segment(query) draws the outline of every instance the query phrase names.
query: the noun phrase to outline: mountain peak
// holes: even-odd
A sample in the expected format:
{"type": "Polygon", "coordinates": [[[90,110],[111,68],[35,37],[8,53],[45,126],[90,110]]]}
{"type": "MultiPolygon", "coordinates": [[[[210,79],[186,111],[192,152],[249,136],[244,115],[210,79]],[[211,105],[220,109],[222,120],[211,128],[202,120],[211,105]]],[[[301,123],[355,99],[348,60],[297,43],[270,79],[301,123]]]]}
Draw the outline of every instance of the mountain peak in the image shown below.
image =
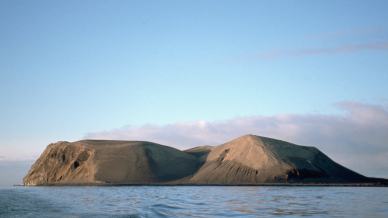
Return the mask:
{"type": "Polygon", "coordinates": [[[239,145],[243,144],[258,145],[258,144],[263,145],[261,138],[263,138],[262,137],[255,135],[251,134],[247,134],[231,140],[225,143],[226,144],[234,144],[239,145]]]}
{"type": "Polygon", "coordinates": [[[236,140],[256,140],[261,138],[262,137],[252,134],[245,134],[247,135],[243,135],[235,139],[236,140]]]}

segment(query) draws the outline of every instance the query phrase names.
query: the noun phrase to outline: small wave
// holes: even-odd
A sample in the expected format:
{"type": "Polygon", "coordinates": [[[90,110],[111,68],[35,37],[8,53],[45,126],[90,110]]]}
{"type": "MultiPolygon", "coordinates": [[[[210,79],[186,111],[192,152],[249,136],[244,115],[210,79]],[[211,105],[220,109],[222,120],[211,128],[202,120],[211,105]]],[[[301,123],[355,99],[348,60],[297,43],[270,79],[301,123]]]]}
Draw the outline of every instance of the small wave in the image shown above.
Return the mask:
{"type": "Polygon", "coordinates": [[[13,187],[5,189],[0,189],[0,217],[120,217],[235,217],[266,217],[289,216],[308,216],[331,217],[335,216],[350,217],[388,217],[387,205],[388,201],[388,189],[366,188],[341,189],[315,188],[313,192],[311,189],[293,188],[251,187],[247,189],[239,187],[172,187],[118,187],[113,189],[108,187],[90,187],[86,188],[78,187],[41,187],[35,188],[13,187]]]}

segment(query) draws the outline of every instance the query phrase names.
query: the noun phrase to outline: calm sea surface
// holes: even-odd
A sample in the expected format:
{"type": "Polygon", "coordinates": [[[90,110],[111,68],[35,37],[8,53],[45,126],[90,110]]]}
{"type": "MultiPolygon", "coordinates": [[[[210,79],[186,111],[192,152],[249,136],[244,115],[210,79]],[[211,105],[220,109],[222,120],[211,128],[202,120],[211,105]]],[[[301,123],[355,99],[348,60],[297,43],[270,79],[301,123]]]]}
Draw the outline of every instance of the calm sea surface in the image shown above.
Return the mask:
{"type": "Polygon", "coordinates": [[[194,187],[187,186],[183,187],[169,186],[134,186],[130,187],[16,187],[0,188],[0,217],[207,217],[297,217],[301,216],[324,217],[388,217],[388,188],[364,187],[237,187],[204,187],[200,186],[194,187]]]}

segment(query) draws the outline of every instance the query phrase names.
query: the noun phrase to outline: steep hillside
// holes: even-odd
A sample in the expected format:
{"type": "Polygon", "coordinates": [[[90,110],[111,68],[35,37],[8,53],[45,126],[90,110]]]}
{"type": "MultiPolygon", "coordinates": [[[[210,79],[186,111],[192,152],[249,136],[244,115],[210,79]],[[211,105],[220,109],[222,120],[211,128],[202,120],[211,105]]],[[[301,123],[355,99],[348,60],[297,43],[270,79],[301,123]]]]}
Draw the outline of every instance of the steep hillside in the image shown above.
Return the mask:
{"type": "Polygon", "coordinates": [[[207,154],[207,158],[204,164],[191,179],[192,183],[219,184],[244,184],[267,183],[302,182],[362,182],[367,180],[367,178],[343,167],[333,161],[317,149],[312,147],[301,146],[278,140],[251,135],[246,135],[216,147],[207,154]]]}
{"type": "Polygon", "coordinates": [[[153,143],[147,142],[92,140],[85,140],[72,143],[66,142],[61,142],[50,144],[33,166],[24,179],[24,184],[29,185],[56,184],[137,184],[159,183],[178,179],[193,174],[198,167],[198,162],[195,157],[173,148],[153,143]]]}

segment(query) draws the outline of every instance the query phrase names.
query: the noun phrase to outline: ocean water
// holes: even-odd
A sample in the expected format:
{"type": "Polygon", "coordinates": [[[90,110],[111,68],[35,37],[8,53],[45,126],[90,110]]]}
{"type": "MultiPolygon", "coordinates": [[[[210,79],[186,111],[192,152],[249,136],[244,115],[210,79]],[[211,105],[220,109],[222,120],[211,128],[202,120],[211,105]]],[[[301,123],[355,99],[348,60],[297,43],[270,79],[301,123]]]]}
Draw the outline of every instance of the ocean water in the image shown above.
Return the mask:
{"type": "Polygon", "coordinates": [[[121,187],[8,187],[0,188],[0,217],[207,217],[299,217],[303,216],[320,217],[388,217],[388,188],[368,187],[272,187],[190,186],[123,186],[121,187]]]}

